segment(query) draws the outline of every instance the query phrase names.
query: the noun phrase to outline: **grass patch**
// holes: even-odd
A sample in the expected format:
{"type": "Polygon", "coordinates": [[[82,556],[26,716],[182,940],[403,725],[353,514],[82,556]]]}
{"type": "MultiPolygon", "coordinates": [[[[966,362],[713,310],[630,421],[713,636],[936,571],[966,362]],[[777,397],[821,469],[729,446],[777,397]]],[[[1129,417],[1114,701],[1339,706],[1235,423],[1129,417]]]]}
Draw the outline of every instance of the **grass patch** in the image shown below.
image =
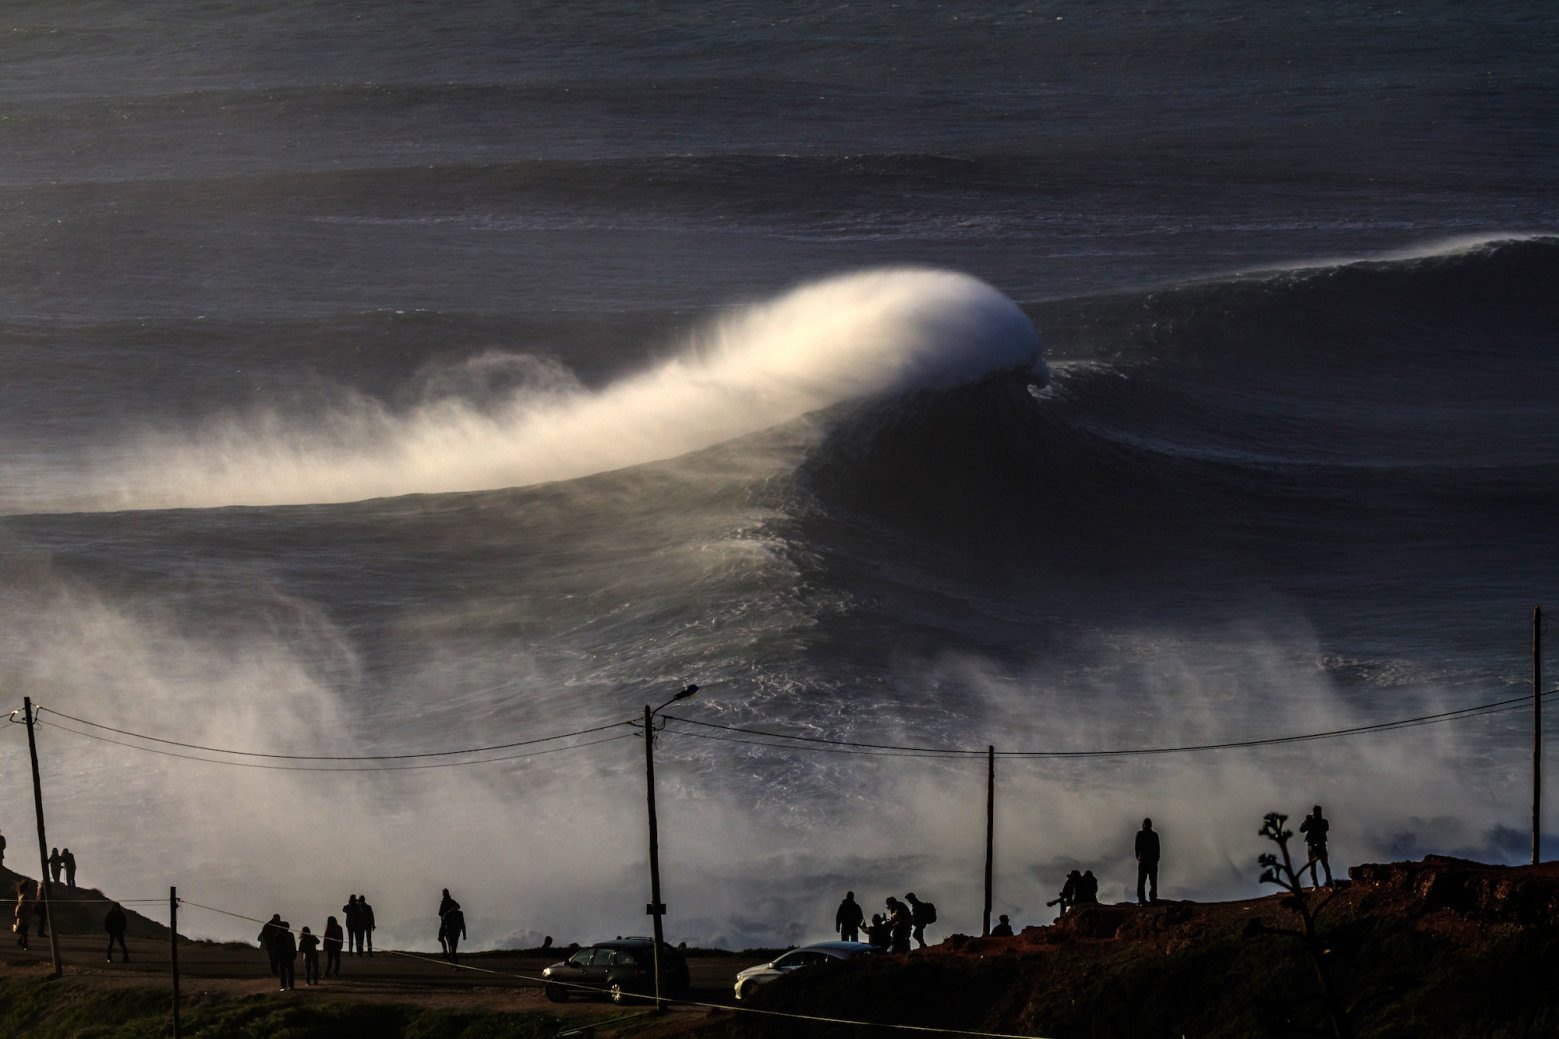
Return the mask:
{"type": "MultiPolygon", "coordinates": [[[[550,1014],[436,1010],[394,1004],[319,1003],[290,1004],[269,996],[197,997],[189,998],[181,1008],[181,1032],[192,1039],[433,1039],[552,1039],[564,1025],[550,1014]]],[[[0,981],[0,1036],[34,1039],[163,1039],[171,1033],[171,993],[157,988],[91,989],[69,980],[43,981],[10,978],[0,981]]]]}

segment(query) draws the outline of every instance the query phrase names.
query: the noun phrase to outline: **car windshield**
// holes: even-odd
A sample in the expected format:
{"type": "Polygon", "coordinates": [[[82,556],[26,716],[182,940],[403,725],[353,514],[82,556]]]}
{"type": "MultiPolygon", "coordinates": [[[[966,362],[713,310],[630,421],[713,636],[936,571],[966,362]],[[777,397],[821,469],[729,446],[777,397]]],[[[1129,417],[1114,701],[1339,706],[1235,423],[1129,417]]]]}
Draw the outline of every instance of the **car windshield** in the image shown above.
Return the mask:
{"type": "Polygon", "coordinates": [[[589,949],[585,949],[571,956],[567,962],[572,965],[581,967],[589,965],[592,954],[594,950],[589,949]]]}

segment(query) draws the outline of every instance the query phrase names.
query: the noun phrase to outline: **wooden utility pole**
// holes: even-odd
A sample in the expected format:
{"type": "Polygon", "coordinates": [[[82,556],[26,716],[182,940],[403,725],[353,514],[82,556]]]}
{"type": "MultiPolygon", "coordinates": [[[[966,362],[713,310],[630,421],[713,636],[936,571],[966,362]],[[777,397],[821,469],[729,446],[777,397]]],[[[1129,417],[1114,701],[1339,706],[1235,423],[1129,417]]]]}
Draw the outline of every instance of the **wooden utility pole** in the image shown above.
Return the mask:
{"type": "Polygon", "coordinates": [[[987,818],[986,849],[984,883],[984,900],[982,924],[982,936],[989,936],[993,894],[994,808],[995,772],[994,745],[988,747],[987,818]]]}
{"type": "Polygon", "coordinates": [[[48,855],[39,765],[34,730],[34,711],[29,697],[24,697],[24,710],[30,755],[40,860],[40,873],[41,911],[50,936],[53,973],[50,978],[62,977],[62,964],[58,933],[51,915],[52,897],[48,868],[48,855]]]}
{"type": "Polygon", "coordinates": [[[661,901],[658,853],[658,834],[653,755],[653,712],[649,705],[644,706],[644,730],[649,840],[649,857],[651,881],[651,901],[647,908],[647,913],[652,916],[653,938],[652,962],[654,973],[655,1006],[658,1011],[663,1008],[661,988],[661,946],[663,939],[662,917],[666,908],[661,901]]]}
{"type": "Polygon", "coordinates": [[[174,1039],[180,1039],[181,1034],[177,923],[178,900],[175,886],[170,886],[170,957],[172,981],[172,1015],[174,1039]]]}
{"type": "Polygon", "coordinates": [[[1533,607],[1533,642],[1532,646],[1533,666],[1533,795],[1531,861],[1534,866],[1540,861],[1542,773],[1541,655],[1541,638],[1542,616],[1540,607],[1533,607]]]}

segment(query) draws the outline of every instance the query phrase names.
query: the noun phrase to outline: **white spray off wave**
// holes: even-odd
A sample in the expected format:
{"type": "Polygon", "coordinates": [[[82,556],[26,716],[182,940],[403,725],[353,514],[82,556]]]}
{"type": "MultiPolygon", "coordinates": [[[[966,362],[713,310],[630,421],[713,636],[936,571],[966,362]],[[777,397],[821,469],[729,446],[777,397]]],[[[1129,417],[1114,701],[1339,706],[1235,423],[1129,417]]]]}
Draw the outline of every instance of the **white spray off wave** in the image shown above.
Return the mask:
{"type": "Polygon", "coordinates": [[[195,437],[158,434],[136,446],[140,467],[118,458],[97,467],[98,507],[145,508],[342,502],[405,494],[474,491],[569,479],[669,458],[771,427],[844,400],[918,388],[954,386],[997,371],[1025,368],[1046,379],[1037,332],[1016,304],[985,283],[961,273],[922,269],[887,269],[850,274],[802,286],[769,302],[736,309],[692,339],[686,351],[658,366],[593,393],[579,388],[519,393],[495,410],[450,399],[423,405],[400,417],[365,399],[348,415],[332,415],[324,429],[274,415],[229,422],[195,437]]]}

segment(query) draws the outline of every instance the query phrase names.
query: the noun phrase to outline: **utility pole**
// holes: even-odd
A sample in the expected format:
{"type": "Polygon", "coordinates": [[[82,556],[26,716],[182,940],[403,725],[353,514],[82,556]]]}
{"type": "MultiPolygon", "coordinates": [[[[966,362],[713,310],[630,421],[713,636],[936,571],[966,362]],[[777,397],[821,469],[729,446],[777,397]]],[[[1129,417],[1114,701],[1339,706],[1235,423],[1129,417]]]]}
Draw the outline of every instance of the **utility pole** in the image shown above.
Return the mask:
{"type": "Polygon", "coordinates": [[[177,923],[178,900],[175,886],[170,886],[170,957],[172,981],[173,1038],[180,1039],[181,1035],[177,923]]]}
{"type": "Polygon", "coordinates": [[[1533,790],[1531,862],[1535,866],[1540,860],[1542,773],[1541,657],[1541,638],[1542,616],[1540,607],[1533,607],[1533,642],[1532,646],[1533,668],[1533,790]]]}
{"type": "Polygon", "coordinates": [[[50,979],[62,976],[62,965],[58,934],[51,912],[52,898],[48,869],[48,857],[40,774],[34,729],[34,711],[29,697],[24,697],[24,708],[30,756],[40,859],[40,871],[39,890],[42,894],[42,906],[43,918],[49,931],[53,972],[50,979]]]}
{"type": "Polygon", "coordinates": [[[663,938],[662,918],[667,908],[661,901],[658,850],[658,832],[653,757],[654,715],[670,704],[693,695],[698,689],[698,685],[689,685],[663,704],[653,709],[646,704],[644,710],[644,728],[651,890],[651,900],[646,909],[647,914],[652,916],[653,938],[652,960],[654,975],[655,1006],[657,1011],[663,1010],[662,994],[661,949],[663,938]]]}
{"type": "Polygon", "coordinates": [[[654,975],[655,1006],[657,1010],[662,1009],[661,994],[661,944],[663,940],[662,918],[666,907],[661,901],[658,853],[658,835],[653,756],[653,711],[646,703],[644,710],[644,728],[649,840],[649,856],[651,883],[651,900],[646,909],[647,913],[652,916],[653,938],[652,960],[654,975]]]}
{"type": "Polygon", "coordinates": [[[984,902],[982,924],[982,936],[989,936],[993,894],[994,809],[995,771],[994,746],[988,747],[987,818],[986,849],[984,883],[984,902]]]}

